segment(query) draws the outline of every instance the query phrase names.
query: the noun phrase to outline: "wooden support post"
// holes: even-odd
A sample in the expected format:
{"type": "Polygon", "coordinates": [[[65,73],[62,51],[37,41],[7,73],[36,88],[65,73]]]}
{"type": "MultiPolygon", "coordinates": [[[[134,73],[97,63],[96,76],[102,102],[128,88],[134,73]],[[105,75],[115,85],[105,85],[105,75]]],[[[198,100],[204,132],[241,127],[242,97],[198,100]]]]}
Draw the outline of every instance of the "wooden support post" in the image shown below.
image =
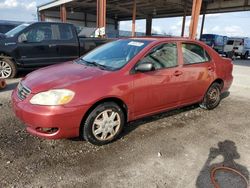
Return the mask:
{"type": "Polygon", "coordinates": [[[106,28],[106,0],[97,0],[97,26],[98,30],[100,28],[106,28]]]}
{"type": "Polygon", "coordinates": [[[146,22],[146,36],[151,36],[152,34],[152,17],[150,14],[148,17],[147,15],[146,22]]]}
{"type": "Polygon", "coordinates": [[[133,7],[133,14],[132,18],[133,16],[132,20],[133,18],[132,23],[132,37],[135,37],[136,35],[136,11],[137,13],[136,7],[137,9],[136,4],[136,0],[134,0],[133,7]]]}
{"type": "Polygon", "coordinates": [[[196,37],[198,24],[199,18],[202,2],[202,0],[193,0],[192,14],[191,19],[189,32],[189,36],[191,39],[195,39],[196,37]]]}
{"type": "Polygon", "coordinates": [[[103,0],[103,27],[107,28],[106,27],[106,8],[107,4],[106,6],[106,0],[103,0]]]}
{"type": "Polygon", "coordinates": [[[46,20],[44,11],[41,11],[40,14],[40,21],[42,21],[42,22],[46,20]]]}
{"type": "Polygon", "coordinates": [[[60,7],[60,16],[61,22],[65,23],[67,20],[67,12],[65,4],[62,4],[60,7]]]}

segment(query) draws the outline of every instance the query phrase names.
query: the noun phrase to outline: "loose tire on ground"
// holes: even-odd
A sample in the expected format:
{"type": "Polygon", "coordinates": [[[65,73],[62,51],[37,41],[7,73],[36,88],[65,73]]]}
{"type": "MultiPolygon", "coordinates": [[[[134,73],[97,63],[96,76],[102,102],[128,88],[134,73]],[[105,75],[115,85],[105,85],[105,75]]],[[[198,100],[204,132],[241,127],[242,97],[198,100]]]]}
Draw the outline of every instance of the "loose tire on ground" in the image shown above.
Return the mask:
{"type": "Polygon", "coordinates": [[[82,127],[81,131],[83,131],[82,135],[85,140],[95,145],[104,145],[109,143],[113,141],[118,137],[122,130],[125,123],[125,116],[123,111],[120,106],[113,102],[104,102],[96,107],[88,116],[82,127]]]}
{"type": "Polygon", "coordinates": [[[221,98],[221,85],[218,83],[213,83],[209,88],[204,97],[202,102],[200,103],[200,107],[204,109],[211,110],[215,108],[220,104],[221,98]]]}
{"type": "Polygon", "coordinates": [[[14,62],[13,61],[13,60],[6,58],[2,59],[0,59],[0,78],[14,78],[16,76],[17,72],[17,68],[14,62]]]}

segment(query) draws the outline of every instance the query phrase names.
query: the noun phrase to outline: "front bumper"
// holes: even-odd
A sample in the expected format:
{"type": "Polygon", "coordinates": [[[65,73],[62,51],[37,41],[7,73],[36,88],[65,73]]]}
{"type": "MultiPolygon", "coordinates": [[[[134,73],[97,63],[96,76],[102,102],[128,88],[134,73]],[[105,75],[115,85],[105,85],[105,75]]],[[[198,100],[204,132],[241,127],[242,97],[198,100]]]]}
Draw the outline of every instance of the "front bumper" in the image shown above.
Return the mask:
{"type": "Polygon", "coordinates": [[[45,106],[33,105],[29,103],[29,97],[22,102],[17,96],[16,91],[13,91],[12,96],[12,104],[13,110],[17,117],[27,125],[27,131],[33,135],[44,138],[50,139],[54,139],[71,138],[79,136],[81,121],[88,109],[88,106],[73,107],[55,106],[45,106]],[[56,128],[56,131],[52,133],[47,133],[39,131],[39,128],[56,128]]]}

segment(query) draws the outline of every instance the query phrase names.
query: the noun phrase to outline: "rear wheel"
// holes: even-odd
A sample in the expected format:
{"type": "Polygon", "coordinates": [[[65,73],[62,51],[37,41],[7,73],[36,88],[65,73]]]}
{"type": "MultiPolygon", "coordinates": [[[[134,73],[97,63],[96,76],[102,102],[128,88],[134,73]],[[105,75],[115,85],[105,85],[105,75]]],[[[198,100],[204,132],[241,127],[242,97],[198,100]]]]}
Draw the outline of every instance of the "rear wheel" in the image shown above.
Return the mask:
{"type": "Polygon", "coordinates": [[[208,90],[204,97],[202,102],[200,103],[200,107],[208,110],[211,110],[215,108],[220,104],[221,98],[221,85],[218,83],[213,83],[208,90]]]}
{"type": "Polygon", "coordinates": [[[15,64],[14,63],[11,59],[7,59],[7,58],[5,59],[1,59],[0,62],[0,78],[13,78],[15,77],[17,73],[17,69],[15,64]]]}
{"type": "Polygon", "coordinates": [[[125,121],[125,119],[124,114],[122,110],[116,103],[110,102],[106,102],[104,103],[99,105],[90,113],[85,122],[83,126],[83,134],[82,134],[85,140],[95,145],[102,145],[107,144],[111,142],[116,139],[121,132],[123,128],[125,121]]]}

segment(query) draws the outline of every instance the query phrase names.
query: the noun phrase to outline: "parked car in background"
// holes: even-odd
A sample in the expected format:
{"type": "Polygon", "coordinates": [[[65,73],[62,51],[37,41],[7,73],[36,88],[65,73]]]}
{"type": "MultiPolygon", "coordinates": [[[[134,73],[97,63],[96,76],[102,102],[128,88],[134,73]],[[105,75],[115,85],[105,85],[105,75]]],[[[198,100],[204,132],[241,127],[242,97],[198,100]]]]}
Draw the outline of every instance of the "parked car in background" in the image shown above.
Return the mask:
{"type": "Polygon", "coordinates": [[[226,45],[225,44],[224,52],[226,55],[230,52],[232,52],[235,46],[240,45],[242,42],[243,38],[229,38],[226,45]]]}
{"type": "Polygon", "coordinates": [[[229,37],[213,34],[203,34],[200,40],[204,42],[211,47],[216,51],[221,54],[223,54],[224,50],[224,46],[226,45],[228,38],[229,37]]]}
{"type": "Polygon", "coordinates": [[[229,39],[226,46],[225,47],[224,52],[228,57],[235,56],[240,56],[242,60],[243,59],[248,59],[250,52],[250,38],[229,38],[229,39]]]}
{"type": "Polygon", "coordinates": [[[27,23],[20,25],[12,30],[6,33],[2,39],[0,39],[0,77],[7,78],[12,78],[16,76],[18,70],[23,69],[33,69],[50,65],[64,62],[79,58],[80,56],[101,45],[109,41],[109,39],[93,38],[78,37],[76,29],[73,25],[65,23],[37,22],[35,23],[27,23]]]}
{"type": "Polygon", "coordinates": [[[108,43],[96,49],[74,61],[41,69],[27,75],[19,84],[12,94],[13,109],[17,117],[26,123],[28,132],[43,138],[56,139],[83,136],[85,140],[97,145],[107,144],[117,138],[126,123],[133,120],[168,110],[200,102],[200,107],[210,110],[216,108],[221,100],[221,94],[229,89],[233,81],[232,73],[233,65],[230,59],[223,58],[211,48],[203,43],[198,41],[180,38],[132,38],[130,39],[122,39],[108,43]]]}
{"type": "Polygon", "coordinates": [[[243,59],[248,59],[250,50],[250,38],[243,38],[241,42],[240,43],[236,43],[233,48],[234,55],[236,56],[240,56],[242,60],[243,59]]]}
{"type": "Polygon", "coordinates": [[[4,34],[9,31],[13,29],[19,25],[23,23],[21,22],[8,21],[0,20],[0,33],[3,34],[4,34]]]}

